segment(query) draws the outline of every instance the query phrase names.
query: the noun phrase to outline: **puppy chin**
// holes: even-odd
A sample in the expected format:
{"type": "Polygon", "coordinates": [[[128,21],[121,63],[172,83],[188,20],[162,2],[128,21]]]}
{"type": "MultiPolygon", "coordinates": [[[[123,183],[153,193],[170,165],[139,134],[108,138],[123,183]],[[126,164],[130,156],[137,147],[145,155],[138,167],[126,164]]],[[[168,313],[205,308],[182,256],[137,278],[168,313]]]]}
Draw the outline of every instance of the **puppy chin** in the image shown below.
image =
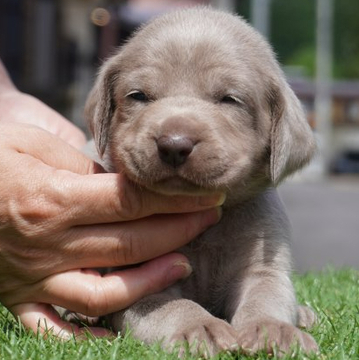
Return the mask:
{"type": "Polygon", "coordinates": [[[152,184],[148,186],[144,185],[150,190],[164,195],[178,195],[197,196],[210,195],[217,191],[213,189],[207,189],[189,181],[179,177],[171,177],[152,184]]]}

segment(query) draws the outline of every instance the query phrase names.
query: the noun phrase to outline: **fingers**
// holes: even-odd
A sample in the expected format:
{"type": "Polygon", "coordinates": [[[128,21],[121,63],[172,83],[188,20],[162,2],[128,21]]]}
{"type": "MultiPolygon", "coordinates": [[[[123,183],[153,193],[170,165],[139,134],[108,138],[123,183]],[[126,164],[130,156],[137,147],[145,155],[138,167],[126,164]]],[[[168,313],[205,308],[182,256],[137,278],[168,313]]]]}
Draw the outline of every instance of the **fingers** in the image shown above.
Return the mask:
{"type": "MultiPolygon", "coordinates": [[[[39,300],[58,305],[67,309],[81,313],[87,316],[100,316],[123,309],[127,307],[145,296],[162,290],[180,279],[188,276],[192,271],[187,259],[183,255],[176,253],[171,253],[145,263],[140,266],[118,271],[102,276],[96,271],[92,270],[76,270],[51,276],[40,283],[35,291],[24,300],[34,302],[39,300]]],[[[52,323],[56,323],[52,317],[52,323]]],[[[48,314],[46,318],[51,318],[48,314]]]]}
{"type": "MultiPolygon", "coordinates": [[[[3,267],[8,263],[15,267],[16,272],[8,274],[6,282],[2,283],[3,287],[1,295],[2,303],[8,307],[17,303],[42,301],[41,295],[44,291],[44,284],[48,284],[52,274],[75,269],[102,267],[113,267],[136,264],[175,250],[187,243],[194,238],[210,225],[218,221],[220,216],[216,208],[201,212],[189,214],[160,215],[142,219],[137,221],[98,226],[78,227],[60,237],[54,246],[44,249],[42,240],[36,252],[30,247],[20,247],[15,243],[14,248],[7,251],[7,262],[3,263],[3,267]],[[34,284],[42,284],[36,287],[34,284]]],[[[164,276],[169,272],[169,268],[165,267],[160,275],[164,276]]],[[[57,303],[55,297],[43,301],[57,303]]],[[[56,290],[47,290],[50,295],[56,290]]],[[[70,285],[73,280],[69,279],[70,285]]],[[[64,304],[57,304],[65,307],[64,304]]],[[[171,268],[172,264],[167,264],[171,268]]]]}
{"type": "Polygon", "coordinates": [[[77,268],[122,266],[139,263],[175,250],[186,244],[197,236],[210,226],[218,222],[220,218],[220,211],[215,208],[204,211],[193,213],[166,215],[158,215],[138,220],[101,226],[79,227],[73,229],[69,238],[62,240],[63,252],[68,254],[62,261],[63,269],[77,268]]]}
{"type": "Polygon", "coordinates": [[[67,221],[71,226],[102,223],[106,223],[138,219],[149,216],[153,214],[176,213],[191,212],[199,211],[213,207],[222,205],[225,199],[224,194],[218,193],[205,196],[168,196],[155,193],[145,189],[140,189],[133,185],[123,174],[97,174],[92,176],[82,177],[77,179],[67,186],[66,191],[67,207],[72,211],[68,213],[69,217],[67,221]]]}
{"type": "Polygon", "coordinates": [[[26,328],[30,329],[36,333],[40,332],[45,335],[50,333],[64,339],[68,339],[73,336],[81,336],[84,332],[88,332],[97,337],[105,337],[112,334],[109,330],[102,328],[80,328],[76,325],[63,321],[51,305],[40,303],[24,303],[13,307],[10,309],[13,314],[18,317],[22,323],[26,328]]]}
{"type": "Polygon", "coordinates": [[[189,242],[211,225],[219,221],[221,215],[217,208],[195,213],[163,215],[157,215],[139,220],[120,223],[76,227],[51,238],[51,233],[45,238],[38,239],[36,235],[28,239],[19,239],[15,237],[10,241],[2,244],[2,252],[6,254],[1,264],[1,269],[11,268],[12,272],[8,271],[7,276],[2,283],[1,295],[3,303],[7,306],[14,302],[29,302],[29,299],[23,297],[26,292],[20,291],[21,287],[30,286],[55,273],[82,268],[112,267],[136,264],[175,250],[189,242]]]}

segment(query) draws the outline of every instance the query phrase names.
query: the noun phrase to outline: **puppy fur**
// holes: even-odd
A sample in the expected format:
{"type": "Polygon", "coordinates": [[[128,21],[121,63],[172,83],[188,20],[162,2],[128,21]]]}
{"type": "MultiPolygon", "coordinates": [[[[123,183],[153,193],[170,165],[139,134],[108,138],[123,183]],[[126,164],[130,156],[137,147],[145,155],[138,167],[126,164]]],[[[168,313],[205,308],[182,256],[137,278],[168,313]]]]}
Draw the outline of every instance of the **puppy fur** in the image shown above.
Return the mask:
{"type": "Polygon", "coordinates": [[[142,28],[113,56],[104,63],[87,103],[85,113],[99,153],[108,171],[124,172],[136,185],[164,194],[200,194],[223,191],[227,194],[221,221],[181,250],[190,260],[194,272],[189,278],[160,293],[148,296],[126,309],[110,316],[111,326],[117,331],[131,330],[134,336],[147,343],[161,341],[165,348],[172,348],[174,344],[189,342],[193,353],[210,356],[224,350],[234,351],[240,348],[251,353],[262,349],[272,352],[275,347],[286,353],[295,342],[306,351],[317,351],[317,345],[310,335],[297,328],[313,324],[313,312],[297,305],[290,277],[291,267],[289,223],[275,189],[284,178],[305,165],[315,150],[314,139],[298,99],[288,85],[271,49],[265,40],[240,17],[202,7],[172,12],[154,20],[142,28]]]}

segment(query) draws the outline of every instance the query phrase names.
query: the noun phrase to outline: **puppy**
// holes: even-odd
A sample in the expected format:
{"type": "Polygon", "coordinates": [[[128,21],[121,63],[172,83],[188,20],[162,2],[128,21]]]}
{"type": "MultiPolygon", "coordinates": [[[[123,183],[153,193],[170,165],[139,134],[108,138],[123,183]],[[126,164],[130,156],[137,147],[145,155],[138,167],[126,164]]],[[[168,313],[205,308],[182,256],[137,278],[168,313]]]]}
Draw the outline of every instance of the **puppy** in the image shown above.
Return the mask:
{"type": "Polygon", "coordinates": [[[207,8],[202,7],[177,11],[160,17],[141,29],[112,57],[102,67],[85,109],[85,113],[99,153],[109,171],[124,172],[136,185],[164,194],[201,194],[221,191],[227,193],[221,221],[181,250],[190,260],[194,272],[190,277],[160,293],[148,296],[127,309],[110,316],[111,325],[117,332],[129,328],[135,337],[147,343],[162,341],[164,348],[172,348],[174,344],[188,342],[193,353],[210,356],[221,351],[242,349],[254,352],[262,349],[272,352],[275,347],[284,352],[289,351],[292,345],[298,344],[306,351],[317,351],[317,345],[311,336],[295,327],[312,325],[313,315],[308,308],[298,307],[290,278],[291,262],[289,243],[289,224],[275,188],[284,178],[305,165],[315,150],[313,136],[298,100],[286,82],[271,49],[262,37],[239,17],[207,8]]]}

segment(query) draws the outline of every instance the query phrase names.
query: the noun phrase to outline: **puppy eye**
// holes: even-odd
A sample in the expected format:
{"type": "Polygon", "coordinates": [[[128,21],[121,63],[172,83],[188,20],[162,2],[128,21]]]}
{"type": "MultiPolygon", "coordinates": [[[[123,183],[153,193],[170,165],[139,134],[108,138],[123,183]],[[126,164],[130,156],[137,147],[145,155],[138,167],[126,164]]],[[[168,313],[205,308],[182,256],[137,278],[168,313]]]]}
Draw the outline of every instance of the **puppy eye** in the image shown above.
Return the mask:
{"type": "Polygon", "coordinates": [[[221,99],[221,103],[230,104],[232,104],[243,105],[243,101],[236,97],[232,95],[226,95],[221,99]]]}
{"type": "Polygon", "coordinates": [[[126,97],[130,97],[134,100],[142,102],[148,102],[149,100],[149,99],[145,93],[141,91],[137,90],[134,90],[130,92],[126,95],[126,97]]]}

